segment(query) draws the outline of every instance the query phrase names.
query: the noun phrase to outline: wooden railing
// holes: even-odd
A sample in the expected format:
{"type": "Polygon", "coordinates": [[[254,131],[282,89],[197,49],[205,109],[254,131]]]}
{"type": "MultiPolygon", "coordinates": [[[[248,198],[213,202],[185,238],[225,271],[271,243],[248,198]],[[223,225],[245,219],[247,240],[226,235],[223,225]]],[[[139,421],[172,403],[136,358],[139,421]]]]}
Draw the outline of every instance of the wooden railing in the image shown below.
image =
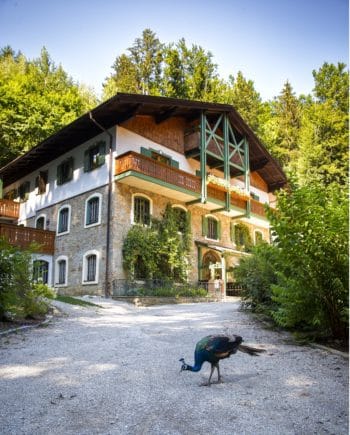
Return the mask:
{"type": "Polygon", "coordinates": [[[265,211],[264,204],[256,200],[252,199],[251,200],[251,213],[258,214],[256,215],[264,216],[266,215],[265,211]]]}
{"type": "MultiPolygon", "coordinates": [[[[115,175],[119,175],[128,171],[132,171],[152,177],[175,186],[200,194],[201,190],[201,178],[178,169],[156,161],[146,156],[130,151],[116,158],[116,164],[115,175]]],[[[209,198],[224,202],[226,193],[223,189],[212,184],[207,186],[207,193],[209,198]]],[[[232,205],[245,210],[248,199],[243,197],[235,192],[231,192],[231,197],[230,201],[232,205]]],[[[265,217],[264,205],[252,199],[251,202],[251,212],[265,217]]]]}
{"type": "Polygon", "coordinates": [[[32,245],[36,246],[35,252],[53,255],[54,253],[55,236],[55,232],[46,230],[42,230],[28,227],[24,227],[5,223],[0,223],[0,237],[5,239],[10,245],[16,246],[21,249],[28,249],[32,245]]]}
{"type": "Polygon", "coordinates": [[[116,167],[115,176],[130,170],[155,178],[170,184],[198,193],[200,193],[201,182],[200,178],[181,170],[156,161],[150,158],[134,152],[129,152],[124,154],[116,159],[116,167]]]}
{"type": "Polygon", "coordinates": [[[19,215],[19,210],[20,204],[11,200],[5,199],[0,199],[0,217],[2,217],[14,219],[18,219],[19,215]]]}

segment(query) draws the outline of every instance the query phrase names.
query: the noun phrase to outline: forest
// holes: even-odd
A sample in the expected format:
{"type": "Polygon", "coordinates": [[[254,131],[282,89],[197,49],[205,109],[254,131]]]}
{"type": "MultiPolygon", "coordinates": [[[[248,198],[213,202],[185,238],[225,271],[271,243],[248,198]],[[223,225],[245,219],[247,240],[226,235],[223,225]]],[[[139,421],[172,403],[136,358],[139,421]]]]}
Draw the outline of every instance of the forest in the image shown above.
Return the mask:
{"type": "Polygon", "coordinates": [[[268,210],[272,226],[274,244],[257,246],[250,257],[241,262],[235,273],[245,292],[243,297],[253,310],[263,312],[281,326],[308,331],[320,335],[344,339],[348,333],[348,140],[349,74],[347,65],[342,62],[317,64],[312,72],[315,87],[308,95],[295,95],[292,82],[286,81],[279,94],[269,101],[263,101],[253,82],[240,72],[225,79],[221,78],[212,53],[195,44],[189,46],[184,39],[165,45],[151,29],[146,29],[134,41],[133,45],[117,56],[103,84],[103,92],[101,98],[87,87],[76,82],[60,65],[56,65],[44,47],[36,59],[30,59],[6,45],[0,51],[0,167],[28,150],[90,109],[118,92],[127,92],[232,104],[283,168],[289,180],[288,187],[278,193],[277,211],[268,210]]]}

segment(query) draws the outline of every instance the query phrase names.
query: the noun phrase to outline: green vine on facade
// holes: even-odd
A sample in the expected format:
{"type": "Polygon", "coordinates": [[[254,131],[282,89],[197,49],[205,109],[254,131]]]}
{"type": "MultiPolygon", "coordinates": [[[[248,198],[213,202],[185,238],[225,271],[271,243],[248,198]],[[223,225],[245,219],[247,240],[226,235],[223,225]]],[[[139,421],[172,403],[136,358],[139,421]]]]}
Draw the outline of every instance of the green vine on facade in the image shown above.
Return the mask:
{"type": "Polygon", "coordinates": [[[191,243],[191,234],[190,213],[181,208],[173,207],[168,203],[160,220],[153,219],[150,227],[135,225],[129,231],[124,241],[123,248],[123,265],[129,279],[169,279],[178,282],[182,282],[186,280],[189,262],[188,263],[191,243]]]}
{"type": "Polygon", "coordinates": [[[237,249],[241,251],[250,251],[252,247],[253,243],[252,240],[248,226],[242,223],[237,223],[239,224],[233,224],[231,227],[231,239],[235,244],[237,249]]]}

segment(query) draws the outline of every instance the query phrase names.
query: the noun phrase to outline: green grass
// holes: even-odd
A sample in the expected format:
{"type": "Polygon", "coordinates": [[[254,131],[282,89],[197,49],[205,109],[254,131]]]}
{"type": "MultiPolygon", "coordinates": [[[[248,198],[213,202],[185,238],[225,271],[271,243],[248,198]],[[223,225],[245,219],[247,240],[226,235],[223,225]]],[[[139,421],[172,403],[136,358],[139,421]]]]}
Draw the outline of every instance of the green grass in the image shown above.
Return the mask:
{"type": "Polygon", "coordinates": [[[57,295],[55,299],[61,302],[67,303],[69,304],[83,306],[91,306],[96,307],[103,308],[102,306],[86,301],[76,298],[69,296],[61,295],[57,295]]]}

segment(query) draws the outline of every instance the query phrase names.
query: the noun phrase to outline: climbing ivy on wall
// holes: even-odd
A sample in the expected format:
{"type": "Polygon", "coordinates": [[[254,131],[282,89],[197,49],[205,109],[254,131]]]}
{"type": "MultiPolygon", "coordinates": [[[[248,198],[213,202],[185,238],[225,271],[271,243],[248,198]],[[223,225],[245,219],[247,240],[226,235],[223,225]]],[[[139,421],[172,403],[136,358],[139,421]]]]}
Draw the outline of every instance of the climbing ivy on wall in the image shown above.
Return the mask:
{"type": "Polygon", "coordinates": [[[135,225],[129,231],[124,241],[123,248],[123,264],[129,278],[134,279],[168,279],[180,282],[185,281],[188,268],[188,258],[190,251],[191,232],[190,217],[189,213],[179,208],[174,208],[168,203],[160,220],[153,219],[150,227],[135,225]]]}
{"type": "Polygon", "coordinates": [[[248,251],[251,249],[252,245],[252,240],[248,226],[242,223],[237,223],[239,224],[231,224],[231,240],[235,243],[238,250],[244,251],[248,251]]]}

